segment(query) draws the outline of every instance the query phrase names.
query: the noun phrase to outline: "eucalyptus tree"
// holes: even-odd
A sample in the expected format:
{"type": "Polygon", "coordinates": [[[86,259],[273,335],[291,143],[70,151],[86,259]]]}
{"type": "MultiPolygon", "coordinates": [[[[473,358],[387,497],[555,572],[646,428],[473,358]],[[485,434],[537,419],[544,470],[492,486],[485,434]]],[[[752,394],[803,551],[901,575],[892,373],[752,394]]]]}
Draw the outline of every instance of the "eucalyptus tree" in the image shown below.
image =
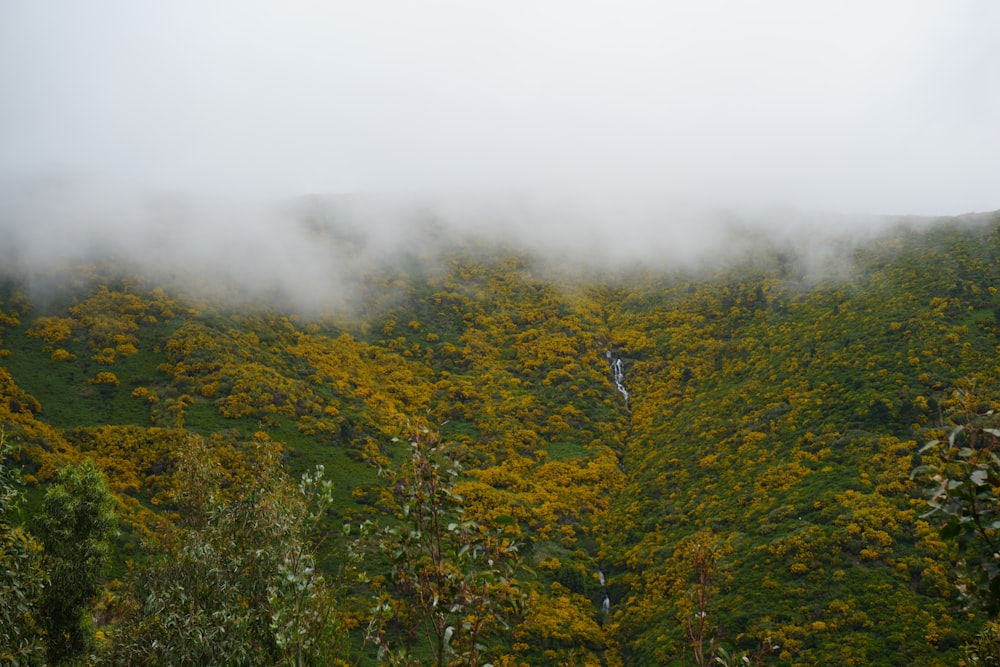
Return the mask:
{"type": "Polygon", "coordinates": [[[332,483],[324,477],[322,466],[303,476],[297,485],[284,473],[276,446],[260,439],[251,445],[247,470],[227,470],[211,447],[200,438],[193,436],[179,456],[175,499],[178,523],[165,527],[164,536],[154,549],[162,554],[149,565],[134,570],[120,611],[123,617],[113,636],[113,662],[138,665],[201,665],[206,664],[273,665],[333,664],[342,651],[344,638],[333,589],[316,565],[316,548],[323,518],[332,501],[332,483]]]}
{"type": "Polygon", "coordinates": [[[502,516],[493,527],[467,518],[456,485],[462,471],[461,463],[436,432],[422,426],[413,428],[400,466],[381,456],[376,461],[381,475],[390,482],[383,508],[390,517],[374,532],[379,551],[388,559],[387,574],[376,587],[375,614],[370,629],[378,648],[381,662],[397,666],[429,663],[439,667],[454,665],[476,666],[489,664],[488,656],[498,652],[513,620],[524,612],[525,597],[515,578],[519,545],[504,529],[513,522],[502,516]]]}
{"type": "Polygon", "coordinates": [[[114,497],[108,487],[103,474],[91,460],[66,465],[57,472],[57,482],[46,491],[37,530],[44,549],[43,565],[50,580],[42,598],[41,620],[46,632],[47,655],[50,663],[57,664],[78,658],[90,648],[95,634],[90,611],[104,580],[117,528],[114,497]]]}
{"type": "Polygon", "coordinates": [[[0,664],[34,664],[40,662],[44,653],[41,630],[37,621],[37,609],[47,579],[41,565],[41,544],[21,526],[13,523],[12,515],[17,511],[23,500],[18,471],[7,462],[11,449],[4,430],[0,426],[0,664]]]}

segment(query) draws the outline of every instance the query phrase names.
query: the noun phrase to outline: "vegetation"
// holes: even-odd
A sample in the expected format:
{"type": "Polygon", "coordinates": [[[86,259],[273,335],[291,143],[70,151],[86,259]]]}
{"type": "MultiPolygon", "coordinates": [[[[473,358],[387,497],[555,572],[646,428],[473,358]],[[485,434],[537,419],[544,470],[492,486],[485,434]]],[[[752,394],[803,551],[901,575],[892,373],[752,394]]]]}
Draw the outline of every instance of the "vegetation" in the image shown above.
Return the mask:
{"type": "MultiPolygon", "coordinates": [[[[442,667],[453,664],[475,666],[491,664],[486,657],[491,652],[487,642],[501,631],[510,629],[512,619],[523,609],[523,597],[514,579],[518,544],[502,531],[465,518],[462,498],[455,490],[462,466],[444,449],[438,435],[425,427],[416,427],[410,439],[410,449],[398,470],[388,458],[378,457],[379,471],[389,479],[390,486],[380,503],[385,503],[394,522],[381,528],[376,543],[390,564],[388,576],[377,578],[374,586],[377,613],[371,628],[381,659],[394,665],[421,664],[414,656],[427,655],[430,663],[442,667]],[[426,645],[414,646],[417,635],[421,635],[426,645]]],[[[512,523],[506,516],[503,524],[512,523]]]]}
{"type": "Polygon", "coordinates": [[[929,489],[930,516],[939,515],[944,523],[940,533],[943,539],[954,541],[959,549],[957,589],[968,605],[981,607],[992,617],[1000,613],[1000,547],[997,531],[1000,527],[1000,497],[996,494],[1000,483],[1000,458],[997,454],[1000,438],[995,408],[989,403],[978,403],[978,398],[971,390],[961,389],[955,392],[954,404],[961,410],[956,416],[960,423],[950,425],[946,443],[936,439],[926,444],[920,453],[928,460],[913,470],[913,476],[921,480],[929,489]]]}
{"type": "Polygon", "coordinates": [[[316,531],[330,501],[330,485],[321,468],[303,476],[298,486],[292,484],[281,468],[274,445],[260,435],[248,453],[248,466],[235,469],[225,467],[221,456],[195,435],[183,446],[177,474],[180,483],[174,502],[180,518],[176,527],[167,527],[155,550],[161,554],[151,565],[134,570],[118,610],[122,617],[116,624],[111,657],[116,664],[257,664],[280,665],[334,664],[341,652],[343,639],[332,589],[315,565],[316,531]]]}
{"type": "Polygon", "coordinates": [[[0,428],[0,661],[6,664],[31,664],[43,655],[44,647],[36,613],[47,581],[41,565],[41,548],[37,541],[21,527],[8,522],[23,499],[23,493],[18,487],[17,469],[9,465],[9,448],[5,432],[0,428]]]}
{"type": "Polygon", "coordinates": [[[110,577],[97,599],[87,598],[95,628],[94,656],[139,661],[138,645],[172,646],[188,662],[354,663],[396,662],[601,665],[752,663],[774,665],[944,665],[990,654],[994,583],[996,458],[990,445],[1000,340],[1000,219],[994,216],[899,227],[862,246],[841,248],[820,261],[764,244],[727,265],[695,271],[642,266],[595,275],[561,274],[520,249],[487,249],[468,241],[393,263],[362,278],[357,312],[305,316],[244,302],[239,307],[151,281],[110,263],[75,268],[43,296],[30,291],[25,276],[7,276],[0,285],[0,423],[17,446],[3,474],[20,473],[27,486],[20,512],[5,482],[3,585],[22,591],[15,605],[2,596],[6,655],[35,656],[45,637],[39,596],[44,579],[42,500],[64,471],[92,465],[114,498],[117,521],[110,577]],[[441,426],[394,442],[400,423],[419,415],[441,426]],[[366,549],[360,562],[348,555],[362,525],[373,526],[355,545],[366,549]],[[929,479],[934,506],[920,490],[929,479]]]}
{"type": "MultiPolygon", "coordinates": [[[[912,476],[925,486],[931,510],[927,514],[941,522],[940,537],[956,545],[959,556],[953,571],[957,590],[967,609],[983,610],[992,620],[1000,613],[1000,545],[998,541],[1000,526],[1000,497],[996,494],[1000,481],[1000,431],[995,402],[984,398],[974,385],[957,389],[948,405],[950,412],[947,427],[947,440],[933,439],[920,450],[924,461],[913,470],[912,476]]],[[[964,647],[963,665],[996,664],[1000,656],[1000,638],[995,620],[986,623],[975,639],[964,647]]]]}
{"type": "Polygon", "coordinates": [[[38,535],[43,547],[43,566],[48,577],[48,583],[43,594],[40,607],[47,648],[47,659],[51,665],[76,661],[90,650],[94,635],[90,614],[92,606],[102,585],[116,531],[117,519],[114,509],[114,499],[106,485],[102,474],[90,460],[78,464],[70,464],[59,470],[56,483],[48,487],[38,521],[38,535]]]}

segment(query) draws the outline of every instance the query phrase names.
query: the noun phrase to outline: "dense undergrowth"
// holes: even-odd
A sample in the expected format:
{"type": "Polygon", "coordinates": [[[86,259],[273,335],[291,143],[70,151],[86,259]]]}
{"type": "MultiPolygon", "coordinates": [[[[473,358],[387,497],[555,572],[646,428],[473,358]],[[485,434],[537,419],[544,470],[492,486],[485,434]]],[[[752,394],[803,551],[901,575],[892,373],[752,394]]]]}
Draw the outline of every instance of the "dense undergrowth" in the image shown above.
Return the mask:
{"type": "MultiPolygon", "coordinates": [[[[936,437],[950,409],[951,390],[972,377],[987,394],[997,385],[1000,320],[1000,220],[940,220],[924,229],[898,228],[823,265],[811,265],[788,249],[764,248],[723,268],[688,271],[643,267],[594,278],[555,274],[528,253],[455,246],[427,262],[403,261],[364,278],[365,306],[350,316],[297,315],[277,307],[232,306],[152,282],[111,262],[76,267],[39,293],[28,276],[6,276],[0,290],[0,419],[20,445],[24,478],[43,489],[64,462],[93,458],[120,503],[119,574],[167,519],[180,519],[170,502],[180,452],[192,432],[235,459],[254,439],[279,443],[286,467],[296,474],[322,463],[335,486],[324,565],[335,573],[342,551],[339,525],[377,518],[385,487],[368,460],[404,456],[393,439],[413,416],[432,421],[461,452],[464,473],[457,486],[467,516],[483,524],[514,522],[530,609],[506,635],[505,664],[689,664],[695,651],[688,621],[703,612],[713,636],[770,664],[949,665],[985,619],[960,610],[949,576],[953,556],[909,478],[920,442],[936,437]],[[695,554],[711,547],[713,574],[707,604],[692,596],[695,554]],[[628,404],[614,384],[609,359],[623,361],[628,404]]],[[[364,628],[366,603],[344,599],[349,628],[364,628]]],[[[114,611],[105,615],[113,638],[114,611]]]]}

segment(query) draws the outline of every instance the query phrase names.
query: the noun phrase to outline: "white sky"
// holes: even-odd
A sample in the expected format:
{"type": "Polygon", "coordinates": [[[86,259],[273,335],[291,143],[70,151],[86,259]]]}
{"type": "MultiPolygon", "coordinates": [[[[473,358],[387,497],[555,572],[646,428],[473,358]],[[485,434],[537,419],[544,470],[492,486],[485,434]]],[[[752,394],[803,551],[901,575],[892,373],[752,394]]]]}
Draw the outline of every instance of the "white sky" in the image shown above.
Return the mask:
{"type": "Polygon", "coordinates": [[[581,202],[596,196],[640,201],[644,198],[724,206],[757,205],[855,213],[948,214],[1000,209],[1000,3],[990,0],[665,0],[657,1],[481,0],[219,1],[205,0],[0,0],[0,174],[19,176],[54,172],[121,181],[145,187],[245,194],[295,195],[312,192],[442,193],[546,196],[581,202]]]}

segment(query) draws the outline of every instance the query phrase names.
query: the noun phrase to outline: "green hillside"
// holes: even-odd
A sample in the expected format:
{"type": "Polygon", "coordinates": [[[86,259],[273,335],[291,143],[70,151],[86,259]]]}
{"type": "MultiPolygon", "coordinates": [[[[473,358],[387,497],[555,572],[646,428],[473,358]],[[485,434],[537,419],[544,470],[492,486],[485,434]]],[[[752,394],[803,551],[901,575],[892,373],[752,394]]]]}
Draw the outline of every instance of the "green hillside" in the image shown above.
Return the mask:
{"type": "MultiPolygon", "coordinates": [[[[36,499],[63,463],[92,457],[118,497],[122,528],[113,575],[125,579],[126,562],[151,558],[143,549],[165,520],[183,522],[171,494],[182,444],[194,433],[238,459],[252,442],[279,443],[284,466],[295,476],[321,463],[335,483],[323,564],[333,574],[343,561],[345,540],[338,526],[383,517],[386,487],[370,460],[401,461],[407,424],[427,421],[460,450],[465,472],[456,483],[467,517],[485,526],[515,524],[529,608],[503,636],[496,665],[692,665],[697,629],[770,665],[952,665],[986,619],[961,609],[949,576],[955,556],[910,477],[921,443],[941,434],[955,388],[973,382],[985,402],[998,397],[1000,310],[1000,215],[902,224],[865,243],[813,260],[788,247],[764,244],[725,265],[696,269],[646,265],[597,273],[555,268],[531,251],[464,242],[398,259],[363,278],[356,309],[323,314],[202,295],[143,276],[134,266],[110,259],[46,277],[7,274],[0,285],[0,423],[21,447],[20,466],[36,499]],[[707,607],[698,612],[695,580],[699,562],[711,571],[707,607]]],[[[366,616],[366,588],[349,585],[341,598],[357,653],[366,616]]],[[[386,564],[374,557],[365,561],[371,578],[386,564]]],[[[113,612],[105,634],[114,638],[113,612]]]]}

